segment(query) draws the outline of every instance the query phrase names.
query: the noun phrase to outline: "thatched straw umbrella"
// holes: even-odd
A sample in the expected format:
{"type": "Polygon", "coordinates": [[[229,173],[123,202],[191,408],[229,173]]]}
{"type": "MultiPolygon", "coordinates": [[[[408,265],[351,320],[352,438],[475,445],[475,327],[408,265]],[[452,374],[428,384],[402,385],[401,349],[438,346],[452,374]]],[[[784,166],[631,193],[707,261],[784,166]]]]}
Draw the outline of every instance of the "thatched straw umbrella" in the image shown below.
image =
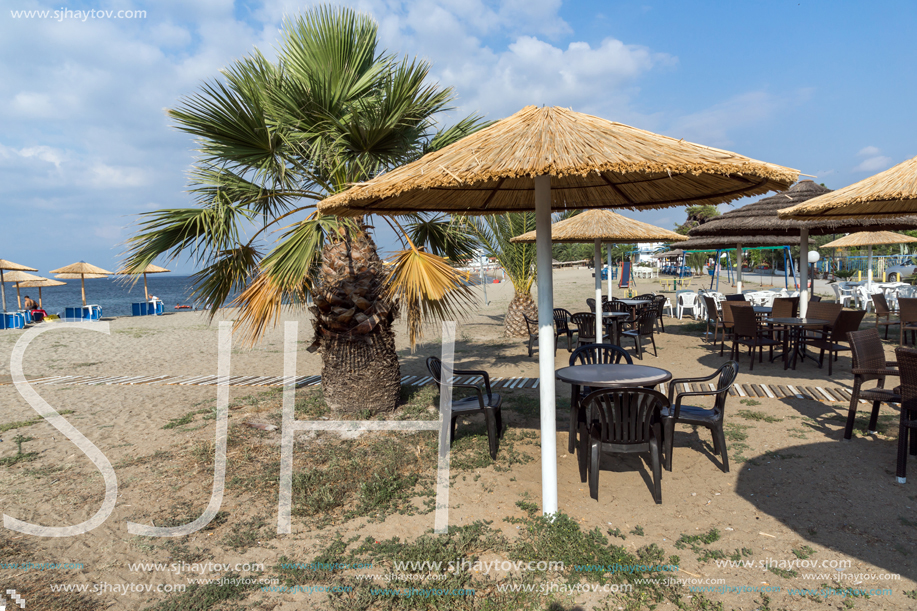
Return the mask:
{"type": "MultiPolygon", "coordinates": [[[[861,229],[866,227],[872,230],[896,230],[917,228],[917,216],[880,219],[862,219],[852,220],[832,218],[809,219],[802,221],[778,217],[778,211],[787,207],[804,202],[832,192],[810,180],[803,180],[784,192],[728,212],[719,217],[714,218],[691,230],[688,236],[695,237],[743,236],[795,236],[801,244],[808,244],[808,235],[821,235],[845,232],[853,228],[861,229]]],[[[800,316],[804,316],[808,300],[808,268],[805,254],[807,246],[801,248],[800,275],[803,293],[800,300],[800,316]]],[[[741,293],[741,248],[744,243],[738,243],[737,248],[738,262],[737,291],[741,293]]]]}
{"type": "Polygon", "coordinates": [[[530,210],[536,211],[538,286],[540,398],[543,512],[550,515],[557,511],[555,388],[553,349],[553,285],[551,275],[551,210],[590,208],[660,208],[690,204],[720,204],[741,197],[786,188],[798,175],[797,171],[734,154],[659,135],[561,108],[528,106],[517,113],[444,148],[322,201],[318,207],[322,213],[357,217],[368,213],[395,214],[419,211],[440,211],[465,214],[482,214],[530,210]]]}
{"type": "Polygon", "coordinates": [[[6,314],[5,286],[4,283],[4,270],[13,271],[37,271],[37,269],[18,264],[7,260],[0,259],[0,298],[2,301],[3,313],[6,314]]]}
{"type": "Polygon", "coordinates": [[[116,273],[120,275],[130,275],[143,274],[145,298],[149,302],[149,294],[147,286],[147,274],[152,273],[166,273],[171,271],[167,269],[150,263],[142,270],[120,270],[116,273]]]}
{"type": "MultiPolygon", "coordinates": [[[[551,243],[594,243],[595,271],[595,282],[597,313],[601,306],[601,278],[600,267],[602,242],[617,243],[632,243],[665,241],[670,242],[687,240],[686,236],[623,216],[610,210],[598,209],[591,209],[551,225],[551,243]]],[[[537,243],[537,229],[512,238],[511,242],[537,243]]],[[[596,315],[596,342],[602,343],[602,316],[596,315]]],[[[608,255],[608,299],[612,298],[611,263],[611,253],[609,248],[608,255]]]]}
{"type": "Polygon", "coordinates": [[[51,270],[51,273],[58,274],[56,278],[70,278],[76,276],[66,276],[69,274],[79,275],[81,282],[82,305],[86,307],[85,282],[85,278],[102,278],[113,273],[96,266],[81,261],[56,270],[51,270]]]}
{"type": "Polygon", "coordinates": [[[909,243],[917,242],[917,239],[903,234],[886,231],[879,231],[877,232],[861,232],[853,233],[823,245],[822,248],[844,248],[868,246],[867,281],[867,288],[872,287],[873,271],[872,273],[873,245],[879,245],[909,243]]]}
{"type": "Polygon", "coordinates": [[[779,215],[781,219],[807,220],[812,219],[849,219],[859,221],[872,221],[884,218],[917,213],[917,156],[868,178],[806,202],[781,209],[779,215]]]}
{"type": "Polygon", "coordinates": [[[57,281],[56,280],[40,277],[36,280],[30,280],[18,283],[20,287],[27,288],[38,288],[39,292],[39,307],[43,308],[42,295],[42,288],[47,287],[67,285],[66,283],[57,281]]]}
{"type": "MultiPolygon", "coordinates": [[[[680,257],[684,255],[684,249],[675,249],[673,250],[655,254],[654,257],[658,259],[680,257]]],[[[680,236],[684,239],[690,239],[686,236],[680,236]]]]}
{"type": "Polygon", "coordinates": [[[29,281],[41,280],[41,277],[21,271],[12,271],[5,275],[4,282],[16,283],[17,301],[18,309],[22,309],[22,302],[20,288],[21,283],[29,281]]]}

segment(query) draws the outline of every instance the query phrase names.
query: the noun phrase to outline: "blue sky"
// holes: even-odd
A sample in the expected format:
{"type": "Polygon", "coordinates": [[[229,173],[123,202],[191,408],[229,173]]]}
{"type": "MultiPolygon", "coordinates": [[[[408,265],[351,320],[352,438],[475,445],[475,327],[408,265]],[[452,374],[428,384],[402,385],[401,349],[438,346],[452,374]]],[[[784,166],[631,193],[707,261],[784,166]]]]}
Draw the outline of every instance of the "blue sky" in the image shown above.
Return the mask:
{"type": "MultiPolygon", "coordinates": [[[[457,114],[478,113],[495,120],[528,104],[564,106],[670,136],[730,150],[762,160],[793,167],[836,190],[917,155],[914,119],[917,7],[914,2],[623,2],[560,2],[556,0],[441,0],[422,2],[367,0],[348,4],[377,18],[383,44],[390,51],[431,60],[435,79],[457,90],[457,114]]],[[[138,213],[159,208],[191,206],[185,175],[194,157],[192,139],[171,127],[164,111],[256,47],[272,57],[283,15],[305,10],[310,4],[269,0],[262,2],[159,0],[155,2],[45,2],[7,0],[0,16],[0,197],[0,257],[47,271],[82,259],[113,270],[138,213]],[[146,11],[142,18],[77,17],[75,11],[146,11]],[[71,10],[64,18],[14,18],[12,11],[71,10]]],[[[683,208],[626,214],[667,228],[684,220],[683,208]]],[[[193,271],[187,261],[169,264],[177,271],[193,271]]],[[[382,234],[379,245],[392,247],[391,235],[382,234]]]]}

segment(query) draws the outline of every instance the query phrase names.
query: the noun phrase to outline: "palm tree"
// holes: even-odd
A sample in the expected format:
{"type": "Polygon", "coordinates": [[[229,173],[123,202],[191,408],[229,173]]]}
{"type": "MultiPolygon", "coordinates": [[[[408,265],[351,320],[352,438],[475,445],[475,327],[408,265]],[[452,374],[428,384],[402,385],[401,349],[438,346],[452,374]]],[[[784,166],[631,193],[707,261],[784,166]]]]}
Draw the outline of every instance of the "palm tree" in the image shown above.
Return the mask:
{"type": "Polygon", "coordinates": [[[514,243],[509,240],[514,237],[535,229],[535,212],[526,212],[464,218],[463,221],[469,232],[482,246],[486,255],[500,263],[514,287],[514,296],[509,305],[504,324],[504,337],[524,337],[528,335],[523,313],[534,319],[537,318],[537,307],[531,295],[531,288],[536,278],[536,248],[534,244],[514,243]]]}
{"type": "Polygon", "coordinates": [[[362,217],[342,220],[315,212],[316,201],[456,140],[482,126],[473,116],[436,133],[434,117],[450,104],[453,90],[426,83],[430,66],[423,61],[399,59],[377,48],[377,24],[369,17],[347,9],[321,7],[284,24],[277,63],[270,62],[258,51],[223,70],[224,81],[207,83],[168,113],[179,129],[197,137],[200,155],[191,173],[198,208],[159,210],[142,215],[137,233],[128,240],[125,269],[140,269],[160,255],[187,255],[203,269],[193,276],[195,298],[214,315],[236,292],[242,328],[251,342],[257,341],[269,324],[277,324],[283,304],[303,306],[311,295],[315,337],[311,347],[323,356],[322,387],[329,407],[341,411],[392,411],[400,395],[400,373],[392,326],[401,309],[408,317],[411,345],[419,341],[422,321],[436,316],[459,316],[473,295],[446,260],[435,252],[441,233],[421,229],[434,221],[417,217],[400,219],[426,241],[415,243],[397,219],[383,219],[403,233],[404,250],[395,253],[395,264],[386,271],[371,234],[372,226],[362,217]],[[281,232],[269,253],[264,243],[267,230],[281,232]]]}

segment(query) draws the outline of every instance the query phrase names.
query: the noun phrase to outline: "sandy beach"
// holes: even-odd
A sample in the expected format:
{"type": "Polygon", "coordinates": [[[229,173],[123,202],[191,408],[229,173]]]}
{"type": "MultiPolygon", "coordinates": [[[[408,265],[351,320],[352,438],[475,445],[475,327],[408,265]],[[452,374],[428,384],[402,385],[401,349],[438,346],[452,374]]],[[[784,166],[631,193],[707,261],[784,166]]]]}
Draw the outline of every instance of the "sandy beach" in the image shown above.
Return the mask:
{"type": "MultiPolygon", "coordinates": [[[[853,441],[842,440],[847,403],[788,398],[730,398],[726,404],[731,472],[723,473],[706,430],[676,429],[673,472],[663,472],[661,506],[652,501],[647,462],[639,458],[611,459],[600,474],[598,502],[592,499],[566,446],[570,386],[557,383],[559,509],[586,532],[596,528],[632,553],[654,543],[668,559],[678,555],[679,577],[734,590],[702,594],[725,609],[880,609],[913,609],[917,595],[917,517],[913,517],[914,485],[897,485],[894,477],[898,411],[883,405],[878,435],[866,435],[859,422],[853,441]],[[890,594],[840,595],[844,589],[890,589],[890,594]],[[728,559],[755,562],[754,566],[719,566],[728,559]],[[820,563],[817,568],[801,568],[800,559],[820,563]],[[769,571],[767,561],[784,562],[769,571]]],[[[397,510],[364,511],[348,502],[301,506],[295,494],[291,534],[277,535],[280,387],[231,386],[226,490],[217,519],[202,530],[184,537],[152,538],[129,534],[127,521],[168,527],[193,521],[208,504],[213,480],[216,386],[65,382],[34,385],[43,400],[60,412],[108,458],[118,478],[117,506],[101,526],[75,537],[35,537],[4,529],[0,538],[3,562],[68,564],[68,568],[41,570],[3,569],[1,583],[24,594],[31,609],[162,609],[189,580],[229,575],[266,581],[237,591],[207,609],[401,608],[318,592],[269,590],[297,579],[278,567],[285,562],[312,562],[336,536],[413,541],[434,527],[428,506],[435,465],[435,433],[384,434],[416,452],[417,464],[397,463],[415,475],[415,487],[398,492],[397,510]],[[54,591],[55,584],[87,585],[85,593],[54,591]],[[230,571],[198,567],[208,562],[235,567],[230,571]]],[[[169,312],[166,316],[106,319],[111,333],[52,328],[34,339],[24,357],[25,378],[133,376],[214,376],[217,371],[217,322],[234,318],[227,309],[211,322],[200,312],[169,312]]],[[[0,460],[16,456],[15,435],[27,437],[22,450],[35,456],[0,465],[0,509],[5,516],[48,526],[74,524],[90,518],[102,504],[105,490],[101,473],[73,443],[37,415],[10,381],[10,356],[23,331],[0,332],[0,460]]],[[[483,519],[510,541],[519,538],[527,503],[541,504],[537,389],[501,389],[508,428],[495,463],[486,454],[481,416],[459,428],[450,497],[450,524],[466,526],[483,519]]],[[[513,288],[506,282],[487,286],[488,301],[457,325],[456,366],[487,370],[492,377],[538,377],[537,355],[528,357],[524,338],[503,338],[502,322],[513,288]]],[[[675,378],[708,375],[729,358],[703,341],[695,320],[665,317],[666,333],[656,334],[659,357],[645,352],[642,363],[670,370],[675,378]]],[[[850,355],[840,356],[832,377],[809,360],[786,372],[780,362],[757,364],[749,373],[747,352],[741,353],[739,383],[851,387],[850,355]]],[[[255,348],[234,344],[231,357],[232,376],[283,376],[283,325],[272,329],[255,348]]],[[[319,477],[314,456],[345,443],[355,455],[369,447],[367,437],[302,432],[297,434],[293,473],[319,477]]],[[[555,272],[555,306],[581,312],[594,292],[590,269],[566,269],[555,272]]],[[[411,352],[402,323],[397,334],[402,376],[426,375],[425,358],[440,352],[438,325],[428,325],[424,343],[411,352]]],[[[304,349],[312,340],[309,314],[289,312],[283,319],[300,321],[297,376],[321,374],[321,359],[304,349]]],[[[620,608],[618,594],[580,592],[556,597],[562,609],[620,608]]],[[[316,385],[297,390],[297,418],[330,417],[315,408],[316,385]]],[[[436,393],[429,388],[417,408],[435,418],[436,393]]],[[[363,568],[334,577],[358,587],[355,575],[374,572],[363,568]]],[[[566,366],[569,356],[562,338],[555,366],[566,366]]],[[[659,285],[641,280],[639,292],[654,291],[659,285]]],[[[505,559],[499,551],[480,557],[481,561],[505,559]]],[[[894,341],[885,342],[888,360],[894,360],[894,341]]],[[[686,602],[699,597],[682,584],[686,602]]],[[[656,608],[677,608],[669,598],[656,608]]],[[[498,596],[491,589],[480,600],[498,596]]],[[[488,577],[510,579],[504,572],[488,577]]]]}

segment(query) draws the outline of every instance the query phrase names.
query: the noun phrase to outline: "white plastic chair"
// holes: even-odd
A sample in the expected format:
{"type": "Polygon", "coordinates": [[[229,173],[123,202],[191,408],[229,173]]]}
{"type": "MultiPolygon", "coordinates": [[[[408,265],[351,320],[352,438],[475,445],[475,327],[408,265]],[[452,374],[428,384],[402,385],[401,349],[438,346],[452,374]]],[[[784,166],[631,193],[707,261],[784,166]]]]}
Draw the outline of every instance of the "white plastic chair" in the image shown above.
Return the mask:
{"type": "Polygon", "coordinates": [[[676,310],[678,319],[681,320],[683,315],[684,310],[689,309],[696,320],[698,316],[698,308],[697,295],[689,290],[676,294],[677,304],[676,310]]]}
{"type": "Polygon", "coordinates": [[[852,290],[848,289],[841,288],[838,283],[835,283],[830,285],[834,291],[836,299],[836,303],[840,303],[845,308],[848,301],[857,301],[852,293],[852,290]]]}

